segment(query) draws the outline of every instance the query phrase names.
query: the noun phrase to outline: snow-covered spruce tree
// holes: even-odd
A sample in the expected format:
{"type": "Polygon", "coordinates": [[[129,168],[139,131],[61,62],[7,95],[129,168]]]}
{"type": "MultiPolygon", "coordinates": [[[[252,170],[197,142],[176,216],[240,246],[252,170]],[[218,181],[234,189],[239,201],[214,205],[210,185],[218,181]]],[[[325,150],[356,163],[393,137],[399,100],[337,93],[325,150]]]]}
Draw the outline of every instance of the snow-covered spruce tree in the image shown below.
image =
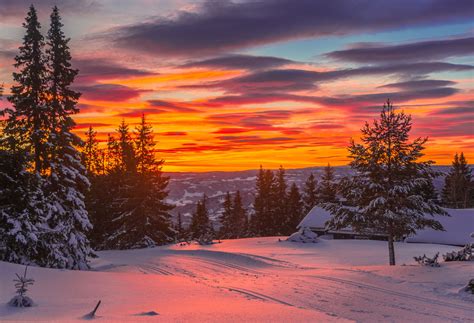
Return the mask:
{"type": "Polygon", "coordinates": [[[23,26],[26,30],[22,44],[19,48],[19,52],[15,59],[15,67],[18,71],[13,73],[13,79],[15,83],[11,88],[11,94],[8,99],[11,103],[14,109],[8,108],[5,110],[8,120],[6,124],[5,130],[6,136],[13,136],[17,138],[33,156],[33,167],[36,172],[40,173],[44,173],[44,160],[46,157],[46,142],[49,126],[49,121],[46,102],[46,69],[44,51],[44,38],[41,33],[41,27],[34,6],[31,6],[23,26]]]}
{"type": "Polygon", "coordinates": [[[317,190],[318,184],[316,179],[315,178],[313,173],[311,173],[309,177],[307,179],[304,185],[303,195],[304,207],[304,213],[307,214],[318,202],[318,194],[317,190]]]}
{"type": "MultiPolygon", "coordinates": [[[[24,264],[34,264],[38,259],[37,243],[40,237],[40,225],[44,220],[42,214],[41,203],[44,199],[41,189],[42,178],[36,173],[32,173],[27,171],[31,161],[30,155],[20,144],[18,137],[5,134],[4,129],[6,122],[2,120],[0,130],[0,260],[5,261],[24,264]]],[[[0,87],[0,100],[3,87],[0,87]]],[[[4,116],[1,111],[0,116],[4,116]]]]}
{"type": "Polygon", "coordinates": [[[446,207],[455,208],[470,208],[474,206],[474,182],[472,176],[472,171],[468,165],[468,163],[462,152],[459,156],[456,152],[450,171],[445,178],[445,185],[442,192],[442,197],[443,203],[446,207]]]}
{"type": "Polygon", "coordinates": [[[202,199],[197,202],[196,209],[192,216],[192,218],[189,230],[190,230],[191,238],[196,239],[201,239],[204,237],[211,235],[213,230],[210,222],[206,202],[207,204],[207,197],[205,194],[202,199]]]}
{"type": "Polygon", "coordinates": [[[2,148],[0,150],[0,260],[5,261],[23,264],[39,264],[41,255],[38,251],[38,243],[41,238],[42,230],[42,225],[45,221],[43,211],[43,206],[44,196],[41,188],[43,180],[37,173],[33,173],[26,171],[29,166],[28,156],[24,151],[20,150],[15,151],[2,148]]]}
{"type": "Polygon", "coordinates": [[[288,212],[285,224],[285,228],[284,233],[285,235],[289,235],[295,232],[296,228],[301,221],[303,216],[304,216],[303,211],[304,205],[298,188],[294,182],[290,188],[287,204],[288,204],[288,212]]]}
{"type": "Polygon", "coordinates": [[[329,164],[324,168],[324,172],[322,176],[320,184],[318,188],[318,198],[320,203],[331,203],[336,201],[337,189],[337,185],[335,179],[334,169],[329,164]]]}
{"type": "Polygon", "coordinates": [[[6,118],[2,133],[1,145],[2,152],[0,169],[2,180],[0,199],[2,217],[1,224],[1,239],[6,245],[1,257],[4,260],[26,264],[41,264],[42,256],[38,249],[38,244],[46,227],[45,220],[45,212],[48,208],[47,200],[42,191],[44,180],[46,152],[46,142],[49,125],[47,110],[45,90],[46,75],[45,60],[43,51],[44,41],[40,28],[35,8],[31,6],[23,26],[26,30],[23,42],[15,59],[15,67],[17,71],[13,73],[14,84],[11,89],[11,96],[7,99],[12,103],[12,108],[5,108],[2,113],[6,118]]]}
{"type": "Polygon", "coordinates": [[[389,256],[390,265],[395,265],[394,240],[403,238],[421,228],[428,227],[438,230],[443,230],[442,225],[430,216],[446,214],[440,207],[420,194],[420,188],[437,175],[431,168],[433,162],[429,161],[422,162],[418,160],[422,157],[427,138],[418,138],[410,143],[409,135],[412,125],[411,117],[403,112],[396,112],[391,102],[387,101],[383,108],[379,120],[374,120],[372,126],[367,122],[362,130],[362,143],[357,143],[352,140],[349,149],[351,161],[350,166],[357,172],[351,179],[343,181],[341,191],[346,203],[328,203],[323,206],[332,213],[334,217],[328,222],[329,228],[338,229],[350,226],[357,232],[375,231],[387,234],[388,238],[389,256]]]}
{"type": "Polygon", "coordinates": [[[47,221],[51,230],[42,241],[49,253],[44,265],[50,267],[74,269],[88,269],[87,257],[91,254],[90,244],[86,234],[92,228],[85,204],[85,195],[90,185],[85,168],[81,162],[81,155],[75,147],[83,141],[70,131],[74,123],[70,117],[66,117],[55,141],[57,150],[51,165],[51,176],[47,191],[52,205],[52,209],[47,221]]]}
{"type": "Polygon", "coordinates": [[[225,196],[224,200],[222,204],[223,210],[222,214],[219,217],[219,219],[221,226],[219,230],[219,237],[225,239],[225,238],[229,238],[232,236],[232,232],[235,228],[233,226],[233,205],[231,196],[230,192],[227,192],[225,196]]]}
{"type": "Polygon", "coordinates": [[[45,164],[50,170],[45,189],[47,193],[50,206],[47,221],[50,229],[41,241],[45,254],[44,265],[50,267],[74,269],[88,269],[87,258],[91,252],[86,232],[92,228],[90,223],[85,205],[85,195],[90,185],[85,168],[82,164],[81,155],[76,147],[80,147],[83,143],[81,139],[71,132],[75,124],[70,115],[80,112],[76,105],[81,94],[70,88],[78,72],[70,66],[71,56],[68,45],[69,39],[65,37],[62,29],[63,25],[57,7],[54,7],[51,16],[51,22],[47,40],[47,98],[48,114],[50,127],[47,150],[49,154],[45,164]]]}

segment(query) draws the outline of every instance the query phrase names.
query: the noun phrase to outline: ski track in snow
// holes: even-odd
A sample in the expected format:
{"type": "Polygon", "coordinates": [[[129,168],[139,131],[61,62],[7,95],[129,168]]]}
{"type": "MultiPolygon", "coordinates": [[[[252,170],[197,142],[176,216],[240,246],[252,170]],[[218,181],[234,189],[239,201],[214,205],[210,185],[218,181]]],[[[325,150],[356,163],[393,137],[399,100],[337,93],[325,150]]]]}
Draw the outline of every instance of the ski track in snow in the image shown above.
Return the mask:
{"type": "Polygon", "coordinates": [[[439,295],[432,293],[428,297],[420,295],[424,291],[413,288],[406,291],[394,290],[397,285],[403,284],[404,280],[378,274],[366,269],[352,268],[332,268],[329,275],[323,275],[327,268],[301,266],[287,261],[265,256],[241,252],[237,253],[209,250],[185,250],[174,249],[165,251],[159,261],[147,261],[136,266],[140,272],[168,276],[172,275],[181,276],[211,287],[241,295],[249,300],[268,302],[304,309],[315,310],[331,315],[361,321],[412,321],[420,319],[424,322],[452,321],[473,322],[474,307],[467,303],[457,303],[450,300],[440,299],[439,295]],[[371,283],[364,283],[367,279],[371,283]]]}

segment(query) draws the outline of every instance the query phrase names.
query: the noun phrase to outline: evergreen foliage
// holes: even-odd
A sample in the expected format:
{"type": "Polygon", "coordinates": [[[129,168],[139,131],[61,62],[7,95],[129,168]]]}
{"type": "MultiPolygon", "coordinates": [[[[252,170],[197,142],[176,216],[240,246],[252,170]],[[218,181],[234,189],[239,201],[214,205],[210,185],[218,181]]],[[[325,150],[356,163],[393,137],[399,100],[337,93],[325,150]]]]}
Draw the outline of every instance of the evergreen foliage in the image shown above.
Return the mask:
{"type": "Polygon", "coordinates": [[[17,295],[10,300],[8,304],[14,307],[30,307],[34,305],[32,299],[26,295],[27,290],[28,292],[28,287],[34,284],[34,279],[27,277],[27,271],[28,267],[26,266],[23,276],[16,274],[17,278],[14,279],[16,291],[17,295]]]}
{"type": "Polygon", "coordinates": [[[202,199],[197,203],[195,212],[193,213],[191,222],[189,230],[192,239],[201,240],[207,240],[210,235],[211,237],[213,233],[213,229],[209,219],[209,216],[206,203],[207,203],[207,197],[205,194],[202,199]]]}
{"type": "Polygon", "coordinates": [[[301,195],[298,188],[294,182],[291,186],[288,196],[287,205],[287,215],[283,233],[286,235],[289,235],[293,233],[304,216],[304,206],[301,195]]]}
{"type": "Polygon", "coordinates": [[[242,204],[242,199],[239,190],[235,194],[233,200],[231,194],[227,191],[223,204],[223,211],[220,217],[219,217],[221,225],[219,232],[219,237],[224,239],[233,238],[240,238],[246,236],[247,232],[248,220],[246,211],[242,204]]]}
{"type": "MultiPolygon", "coordinates": [[[[152,128],[146,121],[145,116],[142,116],[141,121],[132,134],[127,124],[123,120],[117,130],[117,138],[109,135],[107,147],[107,167],[104,175],[97,174],[93,175],[93,184],[88,200],[88,207],[94,226],[91,238],[96,248],[101,249],[122,249],[148,247],[170,242],[174,239],[175,232],[172,228],[170,210],[174,207],[164,202],[168,195],[166,190],[169,179],[163,176],[161,169],[164,161],[156,159],[154,152],[155,143],[152,128]]],[[[93,162],[87,160],[86,165],[93,162]]]]}
{"type": "Polygon", "coordinates": [[[70,65],[71,56],[68,45],[69,40],[64,35],[58,9],[54,7],[46,45],[42,35],[35,8],[31,6],[24,24],[26,31],[19,53],[15,58],[17,71],[12,74],[14,82],[9,99],[13,107],[4,111],[7,117],[2,135],[1,149],[2,177],[5,184],[0,196],[0,200],[10,203],[2,216],[0,232],[7,246],[6,251],[1,253],[2,259],[27,264],[32,263],[49,267],[76,269],[88,268],[87,257],[91,253],[86,233],[91,228],[84,202],[84,195],[90,185],[77,148],[82,144],[81,140],[71,132],[74,122],[70,115],[78,112],[76,105],[80,94],[70,89],[77,72],[70,65]],[[47,44],[46,54],[43,50],[47,44]]]}
{"type": "Polygon", "coordinates": [[[318,193],[317,189],[318,185],[317,181],[313,173],[311,173],[304,185],[303,197],[304,205],[304,213],[307,214],[312,208],[318,204],[318,193]]]}
{"type": "Polygon", "coordinates": [[[269,235],[273,235],[277,232],[278,228],[275,228],[274,214],[275,206],[275,202],[273,190],[275,186],[275,179],[272,170],[264,170],[261,165],[256,182],[256,190],[254,204],[254,213],[251,220],[252,231],[256,235],[264,236],[269,235]]]}
{"type": "Polygon", "coordinates": [[[23,25],[26,31],[23,38],[23,42],[16,57],[14,67],[18,70],[12,74],[15,83],[11,88],[11,94],[8,99],[14,108],[7,108],[5,112],[7,116],[7,122],[4,131],[7,136],[15,137],[19,144],[32,154],[33,158],[33,167],[36,172],[40,173],[44,173],[45,169],[44,163],[47,158],[47,145],[48,131],[50,128],[50,114],[48,110],[46,91],[47,86],[46,82],[47,74],[44,50],[45,42],[40,30],[41,26],[38,19],[36,10],[32,4],[23,25]]]}
{"type": "Polygon", "coordinates": [[[395,265],[394,239],[400,239],[425,227],[429,227],[436,230],[443,230],[442,225],[430,216],[447,214],[431,200],[427,200],[420,192],[420,188],[437,175],[430,166],[434,163],[430,161],[420,162],[427,138],[418,138],[409,143],[409,133],[412,126],[411,117],[403,112],[396,112],[389,100],[382,110],[379,120],[374,120],[372,126],[367,122],[362,130],[362,144],[356,143],[352,140],[349,149],[351,161],[350,165],[357,172],[351,179],[343,181],[341,190],[345,203],[327,203],[323,206],[332,213],[334,217],[327,223],[331,229],[340,229],[350,226],[357,232],[377,231],[387,234],[389,247],[389,259],[390,265],[395,265]]]}
{"type": "Polygon", "coordinates": [[[270,194],[273,195],[273,203],[274,201],[273,209],[272,224],[273,230],[272,234],[278,235],[282,235],[291,233],[294,229],[289,233],[286,227],[288,223],[288,216],[290,211],[288,203],[289,198],[287,192],[286,173],[284,168],[280,166],[276,173],[274,184],[270,194]]]}
{"type": "Polygon", "coordinates": [[[472,171],[468,165],[468,163],[462,152],[459,156],[456,152],[450,171],[445,178],[445,185],[442,192],[442,198],[444,206],[451,208],[470,208],[474,207],[474,182],[472,176],[472,171]]]}
{"type": "Polygon", "coordinates": [[[320,203],[332,203],[336,201],[337,189],[337,185],[335,182],[335,177],[334,170],[329,164],[324,168],[324,172],[322,176],[320,184],[318,188],[318,199],[320,203]]]}

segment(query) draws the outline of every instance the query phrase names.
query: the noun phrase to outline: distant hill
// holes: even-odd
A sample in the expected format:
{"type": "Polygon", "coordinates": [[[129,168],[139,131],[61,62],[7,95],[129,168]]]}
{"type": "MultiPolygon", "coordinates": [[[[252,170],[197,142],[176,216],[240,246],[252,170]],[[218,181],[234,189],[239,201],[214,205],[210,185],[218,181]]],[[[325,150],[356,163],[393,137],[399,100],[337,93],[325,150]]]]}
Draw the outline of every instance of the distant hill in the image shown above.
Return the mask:
{"type": "MultiPolygon", "coordinates": [[[[208,206],[212,221],[216,220],[221,211],[221,204],[227,191],[232,193],[240,189],[243,199],[244,204],[249,210],[254,199],[255,180],[258,170],[248,170],[244,171],[222,172],[186,172],[166,173],[170,178],[168,202],[176,205],[172,213],[175,217],[180,211],[183,216],[184,223],[189,223],[191,215],[194,210],[196,202],[205,194],[208,196],[208,206]]],[[[311,168],[293,169],[286,170],[287,176],[287,182],[291,185],[294,181],[301,189],[309,174],[314,173],[318,181],[322,174],[324,167],[309,167],[311,168]]],[[[335,167],[336,177],[343,177],[351,174],[352,170],[347,166],[335,167]]],[[[444,184],[444,175],[437,178],[434,184],[437,189],[441,190],[444,184]]],[[[449,170],[449,166],[434,166],[437,170],[444,174],[449,170]]]]}

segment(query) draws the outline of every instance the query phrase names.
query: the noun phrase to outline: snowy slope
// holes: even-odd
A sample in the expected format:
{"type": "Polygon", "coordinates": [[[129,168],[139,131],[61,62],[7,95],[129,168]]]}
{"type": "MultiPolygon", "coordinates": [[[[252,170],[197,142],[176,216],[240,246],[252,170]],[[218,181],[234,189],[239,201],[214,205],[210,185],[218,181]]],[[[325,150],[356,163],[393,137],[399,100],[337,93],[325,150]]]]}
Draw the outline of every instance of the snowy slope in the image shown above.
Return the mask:
{"type": "MultiPolygon", "coordinates": [[[[98,311],[101,321],[141,321],[155,318],[165,322],[241,322],[245,321],[286,322],[292,321],[309,322],[330,322],[335,320],[420,322],[471,321],[474,316],[473,297],[458,292],[472,275],[474,263],[443,263],[440,268],[422,267],[415,265],[412,256],[451,251],[453,247],[438,245],[401,243],[396,245],[399,263],[407,265],[392,267],[386,266],[387,247],[385,242],[341,240],[324,241],[314,244],[279,242],[277,237],[227,240],[219,244],[207,246],[192,245],[182,246],[175,245],[150,249],[99,252],[100,258],[93,260],[94,271],[81,272],[31,268],[30,275],[37,280],[30,293],[37,306],[29,309],[14,309],[0,305],[0,321],[10,320],[43,321],[59,320],[66,321],[78,320],[93,308],[97,300],[101,299],[103,303],[98,311]],[[155,317],[140,315],[151,311],[160,313],[155,317]]],[[[13,289],[11,281],[15,272],[22,271],[21,266],[0,262],[0,303],[6,303],[12,295],[13,289]]]]}

